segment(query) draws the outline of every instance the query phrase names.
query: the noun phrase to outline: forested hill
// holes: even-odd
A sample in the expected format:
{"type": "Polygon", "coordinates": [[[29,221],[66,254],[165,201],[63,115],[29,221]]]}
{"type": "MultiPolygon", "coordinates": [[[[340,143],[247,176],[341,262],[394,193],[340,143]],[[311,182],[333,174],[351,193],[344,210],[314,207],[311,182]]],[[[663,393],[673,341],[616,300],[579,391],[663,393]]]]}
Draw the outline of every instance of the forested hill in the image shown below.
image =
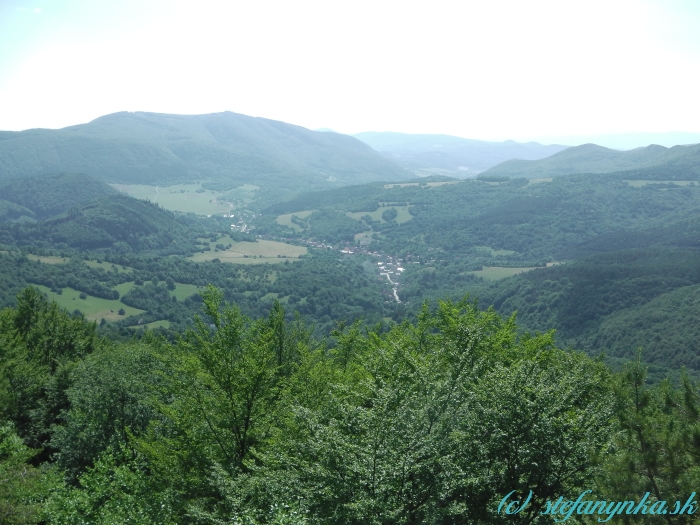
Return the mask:
{"type": "Polygon", "coordinates": [[[96,199],[72,209],[65,213],[42,222],[33,222],[11,223],[0,226],[0,243],[8,245],[54,248],[68,248],[92,250],[97,249],[111,248],[124,253],[135,252],[186,253],[194,249],[193,242],[197,235],[190,227],[177,220],[173,213],[162,209],[158,205],[119,194],[96,199]]]}
{"type": "Polygon", "coordinates": [[[388,132],[365,132],[353,135],[401,166],[414,171],[437,170],[453,172],[455,176],[472,176],[510,159],[542,159],[565,149],[569,146],[557,145],[543,145],[535,142],[521,143],[510,140],[502,142],[492,142],[462,138],[448,135],[428,134],[411,134],[388,132]]]}
{"type": "Polygon", "coordinates": [[[567,149],[542,160],[510,160],[497,165],[483,173],[484,176],[499,176],[535,178],[557,176],[575,173],[607,173],[619,171],[659,169],[670,170],[681,177],[689,177],[694,180],[700,177],[700,145],[665,147],[656,145],[625,151],[617,151],[593,144],[587,144],[567,149]]]}
{"type": "Polygon", "coordinates": [[[384,180],[394,182],[411,176],[357,139],[342,134],[317,132],[282,122],[227,112],[202,115],[174,115],[139,112],[121,112],[100,117],[89,123],[56,130],[36,129],[19,132],[0,132],[0,179],[17,178],[64,171],[89,173],[108,182],[150,184],[164,184],[197,180],[217,181],[219,185],[231,188],[248,183],[263,187],[299,191],[384,180]]]}
{"type": "Polygon", "coordinates": [[[112,187],[96,178],[83,174],[62,173],[44,176],[9,180],[0,182],[0,205],[5,204],[6,213],[0,213],[0,221],[5,220],[27,218],[42,219],[65,212],[69,209],[98,197],[118,193],[112,187]]]}

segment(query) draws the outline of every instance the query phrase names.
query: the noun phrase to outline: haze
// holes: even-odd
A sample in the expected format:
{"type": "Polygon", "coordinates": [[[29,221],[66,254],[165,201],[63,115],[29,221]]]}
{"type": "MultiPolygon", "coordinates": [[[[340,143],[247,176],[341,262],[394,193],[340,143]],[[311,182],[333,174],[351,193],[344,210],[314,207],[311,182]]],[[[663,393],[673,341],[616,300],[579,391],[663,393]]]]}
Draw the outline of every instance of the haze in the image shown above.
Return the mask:
{"type": "Polygon", "coordinates": [[[700,141],[700,104],[696,104],[700,72],[700,4],[692,1],[480,2],[211,2],[122,1],[116,2],[9,0],[0,3],[0,129],[57,128],[85,122],[105,114],[124,110],[190,114],[230,111],[284,121],[311,128],[331,128],[339,132],[386,131],[448,134],[478,139],[580,143],[608,135],[614,138],[596,142],[614,147],[643,146],[665,132],[686,132],[682,135],[665,135],[670,143],[700,141]],[[643,132],[620,144],[613,144],[615,135],[643,132]]]}

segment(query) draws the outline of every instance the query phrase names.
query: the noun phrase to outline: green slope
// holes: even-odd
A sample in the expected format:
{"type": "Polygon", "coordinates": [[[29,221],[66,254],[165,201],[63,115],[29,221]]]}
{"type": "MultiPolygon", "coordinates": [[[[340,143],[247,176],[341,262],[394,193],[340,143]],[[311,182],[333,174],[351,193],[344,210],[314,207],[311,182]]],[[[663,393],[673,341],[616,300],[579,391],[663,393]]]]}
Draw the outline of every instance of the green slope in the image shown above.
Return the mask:
{"type": "Polygon", "coordinates": [[[674,171],[671,178],[678,178],[674,175],[684,174],[690,181],[700,178],[700,145],[686,146],[676,146],[671,148],[655,145],[628,151],[618,151],[591,144],[587,144],[567,149],[542,160],[508,160],[484,172],[485,176],[500,176],[533,178],[558,176],[575,173],[607,173],[619,171],[640,170],[655,168],[674,171]]]}
{"type": "Polygon", "coordinates": [[[42,247],[69,247],[77,249],[99,249],[112,248],[126,252],[142,252],[181,253],[194,250],[194,240],[198,234],[178,221],[173,213],[162,209],[154,204],[119,194],[115,194],[90,201],[63,214],[42,222],[6,224],[0,228],[0,242],[5,244],[28,245],[42,247]]]}
{"type": "Polygon", "coordinates": [[[122,112],[101,117],[89,123],[56,130],[37,129],[19,132],[0,132],[0,178],[9,179],[62,171],[84,172],[114,183],[166,184],[199,180],[217,181],[220,189],[228,189],[248,183],[289,192],[382,180],[406,179],[407,173],[355,138],[341,134],[316,132],[286,123],[227,112],[193,116],[122,112]]]}
{"type": "Polygon", "coordinates": [[[99,197],[107,195],[113,195],[118,193],[107,184],[89,175],[64,173],[59,174],[28,178],[7,180],[0,182],[0,199],[11,203],[31,212],[26,214],[37,219],[41,219],[62,213],[73,207],[99,197]]]}

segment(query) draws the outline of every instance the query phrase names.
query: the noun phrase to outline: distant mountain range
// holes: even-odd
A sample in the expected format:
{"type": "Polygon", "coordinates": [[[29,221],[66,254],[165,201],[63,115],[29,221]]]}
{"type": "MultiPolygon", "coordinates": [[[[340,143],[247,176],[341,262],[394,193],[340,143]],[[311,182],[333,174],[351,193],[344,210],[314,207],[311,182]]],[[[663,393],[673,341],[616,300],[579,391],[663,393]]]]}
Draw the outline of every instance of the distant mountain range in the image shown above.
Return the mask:
{"type": "Polygon", "coordinates": [[[609,173],[621,171],[644,171],[644,178],[654,178],[650,171],[663,169],[664,176],[682,180],[684,176],[695,181],[700,175],[700,145],[665,147],[657,145],[626,151],[613,150],[593,144],[585,144],[580,146],[568,148],[547,158],[536,160],[509,160],[487,170],[482,176],[545,178],[575,173],[609,173]]]}
{"type": "Polygon", "coordinates": [[[424,174],[447,172],[452,175],[463,178],[473,176],[507,160],[514,159],[526,159],[530,160],[541,159],[562,151],[569,146],[559,145],[543,145],[535,142],[519,143],[511,140],[503,142],[492,142],[468,139],[448,135],[426,134],[409,134],[389,132],[363,132],[353,136],[367,144],[403,168],[424,174]]]}
{"type": "Polygon", "coordinates": [[[121,112],[100,117],[89,123],[56,130],[36,129],[17,132],[0,132],[0,180],[61,172],[81,172],[96,176],[107,182],[134,184],[171,184],[198,180],[215,182],[219,189],[228,189],[244,184],[254,184],[281,194],[377,181],[394,181],[407,179],[412,175],[386,159],[361,141],[347,135],[317,132],[286,123],[228,112],[203,115],[176,115],[136,112],[121,112]]]}

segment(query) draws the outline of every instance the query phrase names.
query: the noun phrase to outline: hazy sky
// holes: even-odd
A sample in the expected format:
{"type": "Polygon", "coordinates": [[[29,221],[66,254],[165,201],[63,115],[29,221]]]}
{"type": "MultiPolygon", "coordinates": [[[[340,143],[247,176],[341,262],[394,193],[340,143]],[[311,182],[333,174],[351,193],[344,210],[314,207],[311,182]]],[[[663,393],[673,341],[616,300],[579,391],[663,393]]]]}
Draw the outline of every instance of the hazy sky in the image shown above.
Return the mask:
{"type": "Polygon", "coordinates": [[[125,110],[191,114],[230,111],[280,120],[312,128],[328,127],[344,133],[387,130],[414,133],[442,133],[488,140],[523,140],[629,132],[700,131],[700,0],[474,1],[296,1],[0,0],[0,129],[55,128],[85,122],[107,113],[125,110]]]}

